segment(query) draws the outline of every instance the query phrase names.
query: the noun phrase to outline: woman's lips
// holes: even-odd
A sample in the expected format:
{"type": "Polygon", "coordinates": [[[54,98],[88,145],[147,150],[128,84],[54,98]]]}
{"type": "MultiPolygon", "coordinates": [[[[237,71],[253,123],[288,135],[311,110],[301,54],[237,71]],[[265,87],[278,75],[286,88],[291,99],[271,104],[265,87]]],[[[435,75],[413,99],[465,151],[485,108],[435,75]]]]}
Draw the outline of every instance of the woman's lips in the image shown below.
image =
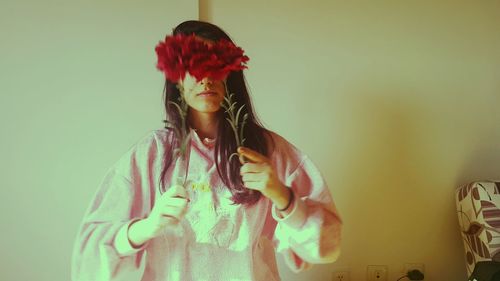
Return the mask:
{"type": "Polygon", "coordinates": [[[197,95],[199,96],[206,97],[215,96],[218,94],[214,91],[205,91],[197,95]]]}

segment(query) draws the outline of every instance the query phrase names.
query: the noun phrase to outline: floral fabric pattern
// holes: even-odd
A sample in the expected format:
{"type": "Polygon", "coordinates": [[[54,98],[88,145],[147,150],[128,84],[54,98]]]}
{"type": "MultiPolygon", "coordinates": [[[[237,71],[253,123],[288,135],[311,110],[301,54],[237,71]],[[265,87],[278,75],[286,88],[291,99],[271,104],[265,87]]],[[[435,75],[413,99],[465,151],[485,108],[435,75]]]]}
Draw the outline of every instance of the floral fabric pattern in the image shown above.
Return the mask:
{"type": "Polygon", "coordinates": [[[480,182],[473,182],[459,188],[456,192],[456,196],[457,212],[462,236],[465,248],[465,253],[467,273],[470,277],[476,264],[481,261],[500,261],[500,181],[496,182],[492,181],[482,181],[480,182]]]}

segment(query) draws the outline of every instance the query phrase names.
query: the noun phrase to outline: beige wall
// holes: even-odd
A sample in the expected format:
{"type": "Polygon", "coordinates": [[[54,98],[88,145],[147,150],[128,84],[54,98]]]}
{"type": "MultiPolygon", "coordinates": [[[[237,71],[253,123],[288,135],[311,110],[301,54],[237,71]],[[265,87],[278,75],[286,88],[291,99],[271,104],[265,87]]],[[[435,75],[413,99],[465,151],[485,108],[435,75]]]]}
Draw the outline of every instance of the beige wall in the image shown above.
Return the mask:
{"type": "Polygon", "coordinates": [[[280,262],[280,271],[284,280],[330,280],[333,269],[350,269],[352,280],[365,280],[366,266],[372,264],[389,265],[389,281],[400,277],[405,262],[424,262],[428,280],[435,281],[465,280],[465,264],[454,202],[454,190],[460,185],[476,179],[500,178],[500,16],[500,1],[354,1],[261,1],[201,0],[200,17],[222,26],[250,56],[249,68],[246,73],[257,111],[266,125],[291,141],[312,157],[324,174],[345,222],[342,256],[336,264],[317,266],[310,272],[295,276],[280,262]]]}
{"type": "Polygon", "coordinates": [[[70,257],[77,230],[105,172],[129,147],[148,131],[163,126],[162,92],[164,77],[155,67],[156,57],[154,46],[182,20],[198,18],[198,2],[194,0],[145,1],[101,0],[84,1],[32,0],[2,0],[0,6],[0,121],[1,130],[0,163],[1,231],[0,280],[70,281],[70,257]]]}

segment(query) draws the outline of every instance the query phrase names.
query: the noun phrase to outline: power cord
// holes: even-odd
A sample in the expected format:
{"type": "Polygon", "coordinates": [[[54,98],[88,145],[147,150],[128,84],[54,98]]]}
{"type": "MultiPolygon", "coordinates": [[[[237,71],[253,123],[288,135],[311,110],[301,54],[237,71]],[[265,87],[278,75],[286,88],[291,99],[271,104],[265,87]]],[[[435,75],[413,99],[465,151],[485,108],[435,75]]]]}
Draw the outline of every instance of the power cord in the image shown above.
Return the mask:
{"type": "Polygon", "coordinates": [[[414,270],[408,271],[408,273],[404,276],[403,276],[396,280],[398,281],[401,280],[404,278],[408,278],[410,280],[423,280],[424,278],[424,274],[420,271],[416,269],[414,270]]]}

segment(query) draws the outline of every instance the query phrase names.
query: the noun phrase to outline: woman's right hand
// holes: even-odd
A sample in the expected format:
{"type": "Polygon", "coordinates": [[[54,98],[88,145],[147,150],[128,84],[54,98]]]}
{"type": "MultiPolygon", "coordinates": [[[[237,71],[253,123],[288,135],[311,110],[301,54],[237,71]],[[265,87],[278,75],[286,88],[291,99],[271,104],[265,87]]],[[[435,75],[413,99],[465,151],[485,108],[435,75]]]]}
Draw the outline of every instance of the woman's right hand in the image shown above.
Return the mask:
{"type": "MultiPolygon", "coordinates": [[[[153,207],[148,217],[144,219],[143,229],[147,234],[148,238],[151,239],[161,234],[164,228],[167,227],[177,225],[186,213],[189,200],[188,195],[184,187],[180,185],[174,185],[168,189],[165,193],[160,196],[153,207]]],[[[134,232],[132,228],[135,225],[132,225],[129,235],[131,239],[134,232]]],[[[139,243],[140,245],[141,241],[135,241],[139,243]]],[[[141,238],[136,240],[142,240],[141,238]]]]}

